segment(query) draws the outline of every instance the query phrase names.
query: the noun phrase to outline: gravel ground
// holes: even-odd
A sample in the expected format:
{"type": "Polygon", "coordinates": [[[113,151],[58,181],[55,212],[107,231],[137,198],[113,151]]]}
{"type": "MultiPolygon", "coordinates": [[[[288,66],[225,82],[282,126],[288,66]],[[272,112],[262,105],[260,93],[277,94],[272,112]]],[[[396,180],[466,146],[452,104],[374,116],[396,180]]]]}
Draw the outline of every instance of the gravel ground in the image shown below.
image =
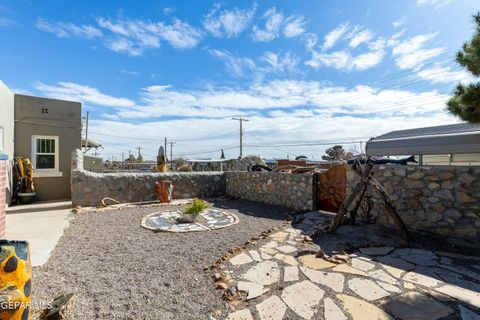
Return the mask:
{"type": "Polygon", "coordinates": [[[287,209],[243,201],[221,201],[212,205],[238,215],[240,223],[221,230],[178,234],[170,233],[155,233],[140,226],[141,219],[147,214],[164,209],[160,208],[134,208],[101,212],[90,212],[77,215],[63,235],[49,260],[44,266],[34,269],[33,301],[37,303],[47,303],[60,294],[71,292],[77,293],[73,312],[76,319],[207,319],[211,315],[226,311],[219,292],[214,289],[214,284],[208,273],[204,272],[203,268],[210,265],[230,248],[242,244],[247,240],[272,227],[280,225],[286,218],[287,209]]]}

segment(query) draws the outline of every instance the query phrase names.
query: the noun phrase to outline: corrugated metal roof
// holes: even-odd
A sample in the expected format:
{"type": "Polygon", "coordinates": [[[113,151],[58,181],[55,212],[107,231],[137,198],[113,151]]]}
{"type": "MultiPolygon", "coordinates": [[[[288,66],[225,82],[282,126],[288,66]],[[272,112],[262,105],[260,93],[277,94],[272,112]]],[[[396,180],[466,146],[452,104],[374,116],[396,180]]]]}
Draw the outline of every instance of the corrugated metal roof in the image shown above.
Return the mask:
{"type": "Polygon", "coordinates": [[[475,125],[464,123],[459,124],[395,131],[379,136],[367,142],[366,147],[366,153],[370,156],[409,155],[428,155],[443,154],[466,153],[480,153],[480,125],[475,125]]]}
{"type": "Polygon", "coordinates": [[[404,130],[400,130],[394,131],[375,137],[375,140],[393,139],[418,137],[425,136],[444,135],[459,134],[480,131],[480,125],[477,124],[462,123],[458,124],[446,125],[419,128],[404,130]]]}

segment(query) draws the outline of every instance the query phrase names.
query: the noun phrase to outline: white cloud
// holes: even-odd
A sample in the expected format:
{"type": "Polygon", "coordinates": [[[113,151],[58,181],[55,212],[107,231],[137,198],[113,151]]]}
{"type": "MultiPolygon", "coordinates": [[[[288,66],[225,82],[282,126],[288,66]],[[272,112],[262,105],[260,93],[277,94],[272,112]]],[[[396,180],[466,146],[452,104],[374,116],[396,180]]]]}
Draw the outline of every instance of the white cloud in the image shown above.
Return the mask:
{"type": "Polygon", "coordinates": [[[354,48],[358,46],[363,43],[371,41],[373,39],[373,35],[371,31],[367,29],[368,30],[361,30],[358,32],[352,35],[349,45],[352,48],[354,48]]]}
{"type": "Polygon", "coordinates": [[[209,52],[214,57],[218,58],[224,62],[228,70],[232,75],[240,77],[245,75],[245,74],[255,70],[256,68],[254,61],[248,58],[244,58],[236,57],[226,50],[211,49],[209,52]]]}
{"type": "Polygon", "coordinates": [[[306,31],[304,27],[306,23],[304,18],[302,17],[296,17],[292,16],[287,19],[287,23],[283,29],[283,33],[285,37],[289,38],[296,37],[302,34],[306,31]]]}
{"type": "Polygon", "coordinates": [[[36,26],[39,30],[55,34],[59,38],[64,38],[77,37],[89,39],[102,36],[101,30],[95,27],[88,25],[76,25],[72,23],[56,22],[49,22],[41,18],[37,18],[36,26]]]}
{"type": "Polygon", "coordinates": [[[454,0],[417,0],[416,2],[417,6],[423,6],[428,5],[436,7],[434,8],[439,8],[448,4],[452,2],[454,0]]]}
{"type": "Polygon", "coordinates": [[[295,72],[299,60],[295,57],[289,52],[285,53],[283,56],[272,52],[266,52],[261,59],[267,63],[272,72],[278,73],[289,72],[295,72]]]}
{"type": "Polygon", "coordinates": [[[279,36],[280,29],[283,23],[284,19],[283,14],[278,12],[274,6],[264,13],[263,18],[266,19],[265,27],[263,29],[255,25],[252,30],[253,32],[252,37],[254,41],[259,42],[266,42],[271,41],[279,36]]]}
{"type": "Polygon", "coordinates": [[[463,70],[455,70],[450,66],[445,66],[440,63],[436,63],[431,67],[418,71],[417,74],[420,78],[430,81],[434,83],[441,83],[464,82],[466,83],[474,81],[474,77],[469,74],[463,70]]]}
{"type": "Polygon", "coordinates": [[[325,36],[324,41],[322,48],[323,50],[327,50],[331,48],[345,35],[349,28],[350,28],[349,23],[345,22],[338,26],[336,28],[332,30],[325,36]]]}
{"type": "Polygon", "coordinates": [[[231,10],[219,10],[219,6],[216,6],[205,18],[203,22],[203,27],[216,37],[226,37],[230,38],[238,36],[242,32],[248,27],[256,11],[257,6],[255,2],[250,9],[241,9],[235,8],[231,10]]]}
{"type": "Polygon", "coordinates": [[[428,48],[424,48],[425,44],[436,36],[436,33],[431,33],[429,34],[424,34],[415,36],[406,40],[400,42],[393,48],[392,52],[395,57],[395,61],[397,65],[400,69],[418,69],[427,61],[442,54],[445,50],[445,47],[428,48]]]}
{"type": "Polygon", "coordinates": [[[406,20],[406,16],[400,18],[399,19],[394,21],[393,23],[392,21],[392,25],[394,28],[398,28],[404,24],[406,20]]]}
{"type": "Polygon", "coordinates": [[[91,104],[99,106],[103,106],[119,108],[132,107],[136,104],[132,100],[125,98],[121,98],[101,93],[98,89],[76,83],[68,82],[59,82],[55,85],[49,85],[41,83],[36,85],[36,89],[42,92],[44,96],[52,98],[67,100],[78,101],[87,104],[91,104]]]}

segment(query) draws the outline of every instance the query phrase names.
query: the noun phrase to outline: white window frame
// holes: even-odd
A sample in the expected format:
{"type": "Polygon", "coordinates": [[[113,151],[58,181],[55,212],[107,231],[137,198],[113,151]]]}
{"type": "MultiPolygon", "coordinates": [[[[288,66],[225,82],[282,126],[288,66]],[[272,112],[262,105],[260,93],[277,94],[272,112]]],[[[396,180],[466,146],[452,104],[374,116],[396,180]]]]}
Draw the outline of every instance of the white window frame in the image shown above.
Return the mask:
{"type": "Polygon", "coordinates": [[[59,136],[34,135],[32,136],[31,153],[31,159],[32,165],[34,170],[33,177],[62,177],[63,173],[59,171],[59,136]],[[39,139],[49,139],[55,141],[55,154],[54,152],[55,160],[55,168],[51,169],[36,169],[37,141],[39,139]]]}

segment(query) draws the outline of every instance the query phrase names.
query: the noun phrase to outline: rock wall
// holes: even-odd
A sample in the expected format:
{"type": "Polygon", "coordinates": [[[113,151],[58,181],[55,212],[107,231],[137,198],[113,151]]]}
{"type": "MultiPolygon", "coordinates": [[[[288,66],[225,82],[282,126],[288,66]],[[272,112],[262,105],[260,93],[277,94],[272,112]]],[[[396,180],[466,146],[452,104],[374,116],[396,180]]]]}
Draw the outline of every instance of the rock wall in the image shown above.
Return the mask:
{"type": "MultiPolygon", "coordinates": [[[[437,235],[441,235],[475,241],[480,241],[480,167],[438,166],[411,166],[389,165],[375,165],[374,170],[374,176],[386,190],[390,194],[397,211],[409,229],[428,232],[437,235]]],[[[373,213],[378,216],[376,223],[382,224],[393,223],[387,219],[386,213],[379,198],[374,191],[370,190],[374,203],[373,213]]],[[[347,172],[347,193],[350,193],[358,180],[356,175],[350,168],[347,172]]]]}
{"type": "Polygon", "coordinates": [[[226,191],[227,195],[242,199],[270,204],[283,206],[299,210],[312,210],[313,206],[313,177],[310,173],[300,174],[281,173],[259,172],[226,172],[226,191]]]}
{"type": "Polygon", "coordinates": [[[225,194],[225,174],[221,172],[155,173],[97,173],[84,170],[83,157],[83,153],[79,150],[75,150],[72,155],[72,173],[71,178],[72,206],[100,206],[103,198],[110,197],[123,203],[156,200],[158,199],[155,182],[169,180],[174,184],[173,198],[213,197],[220,196],[225,194]]]}

